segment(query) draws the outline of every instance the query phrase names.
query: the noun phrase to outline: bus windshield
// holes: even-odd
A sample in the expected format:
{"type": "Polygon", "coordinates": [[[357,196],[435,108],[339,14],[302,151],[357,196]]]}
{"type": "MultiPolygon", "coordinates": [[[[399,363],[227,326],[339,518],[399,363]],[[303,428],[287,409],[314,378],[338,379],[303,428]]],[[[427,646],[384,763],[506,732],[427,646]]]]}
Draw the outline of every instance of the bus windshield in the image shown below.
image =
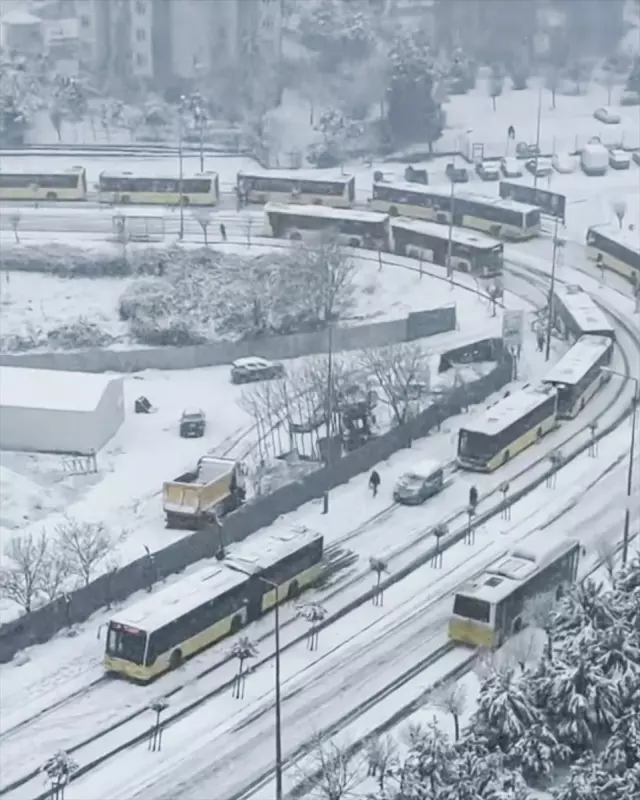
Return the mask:
{"type": "Polygon", "coordinates": [[[490,613],[491,609],[490,604],[486,601],[464,595],[456,594],[454,602],[453,613],[458,616],[481,622],[489,623],[490,619],[490,613]]]}
{"type": "Polygon", "coordinates": [[[107,638],[106,651],[108,655],[138,664],[143,664],[146,640],[146,636],[145,632],[127,628],[110,624],[107,638]]]}
{"type": "Polygon", "coordinates": [[[475,458],[490,458],[497,450],[497,446],[494,440],[489,436],[472,431],[461,429],[459,437],[459,452],[461,456],[475,458]]]}

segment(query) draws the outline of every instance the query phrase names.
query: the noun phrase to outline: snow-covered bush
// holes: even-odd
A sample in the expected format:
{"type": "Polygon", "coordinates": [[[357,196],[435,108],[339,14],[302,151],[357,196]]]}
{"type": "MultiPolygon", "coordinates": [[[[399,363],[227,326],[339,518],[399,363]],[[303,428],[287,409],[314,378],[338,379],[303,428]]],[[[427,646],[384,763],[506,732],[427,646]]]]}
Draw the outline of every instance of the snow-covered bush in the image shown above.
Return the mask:
{"type": "Polygon", "coordinates": [[[119,252],[114,249],[94,251],[59,244],[50,243],[46,245],[20,246],[3,245],[3,269],[8,270],[49,273],[60,277],[121,277],[131,273],[131,267],[119,252]]]}
{"type": "Polygon", "coordinates": [[[171,313],[173,288],[168,281],[158,278],[143,278],[131,284],[120,297],[118,310],[121,321],[127,321],[135,318],[139,320],[147,320],[151,321],[171,313]]]}
{"type": "Polygon", "coordinates": [[[47,332],[47,344],[54,349],[83,349],[105,347],[112,343],[113,337],[102,329],[99,325],[82,316],[76,319],[53,328],[47,332]]]}
{"type": "Polygon", "coordinates": [[[131,321],[131,333],[140,343],[150,346],[185,346],[206,343],[206,338],[201,335],[187,319],[181,319],[176,314],[154,320],[142,320],[135,318],[131,321]]]}

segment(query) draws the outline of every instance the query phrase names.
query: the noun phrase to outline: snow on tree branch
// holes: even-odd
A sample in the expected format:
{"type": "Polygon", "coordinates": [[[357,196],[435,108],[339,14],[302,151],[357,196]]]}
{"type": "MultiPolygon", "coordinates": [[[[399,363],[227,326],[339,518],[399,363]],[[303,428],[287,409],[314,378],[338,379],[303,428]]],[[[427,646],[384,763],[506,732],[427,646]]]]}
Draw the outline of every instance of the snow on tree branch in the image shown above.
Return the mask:
{"type": "Polygon", "coordinates": [[[68,565],[69,573],[79,578],[85,586],[89,584],[99,566],[114,549],[114,542],[108,530],[104,524],[99,522],[84,522],[68,518],[62,523],[56,526],[55,530],[61,555],[68,565]]]}

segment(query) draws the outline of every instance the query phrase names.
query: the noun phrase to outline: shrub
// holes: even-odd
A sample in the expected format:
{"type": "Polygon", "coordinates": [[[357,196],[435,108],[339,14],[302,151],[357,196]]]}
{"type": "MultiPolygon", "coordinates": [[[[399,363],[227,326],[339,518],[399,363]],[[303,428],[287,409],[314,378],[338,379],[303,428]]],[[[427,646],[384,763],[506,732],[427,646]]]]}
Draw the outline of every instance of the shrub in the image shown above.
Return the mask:
{"type": "Polygon", "coordinates": [[[100,328],[97,324],[82,317],[63,324],[48,331],[46,335],[47,342],[52,348],[63,349],[81,349],[103,347],[113,343],[113,337],[108,333],[100,328]]]}
{"type": "Polygon", "coordinates": [[[168,281],[157,278],[146,277],[132,283],[122,294],[119,301],[119,315],[122,322],[136,318],[141,319],[154,320],[161,316],[165,316],[171,313],[173,287],[168,281]]]}
{"type": "Polygon", "coordinates": [[[171,316],[154,320],[141,320],[134,317],[131,321],[131,333],[140,343],[150,346],[185,346],[206,343],[206,337],[195,330],[194,326],[185,319],[181,319],[176,315],[171,316]]]}
{"type": "Polygon", "coordinates": [[[61,277],[120,277],[130,274],[131,268],[123,256],[115,252],[92,251],[58,244],[50,244],[25,247],[7,246],[3,247],[3,269],[10,270],[48,273],[61,277]]]}

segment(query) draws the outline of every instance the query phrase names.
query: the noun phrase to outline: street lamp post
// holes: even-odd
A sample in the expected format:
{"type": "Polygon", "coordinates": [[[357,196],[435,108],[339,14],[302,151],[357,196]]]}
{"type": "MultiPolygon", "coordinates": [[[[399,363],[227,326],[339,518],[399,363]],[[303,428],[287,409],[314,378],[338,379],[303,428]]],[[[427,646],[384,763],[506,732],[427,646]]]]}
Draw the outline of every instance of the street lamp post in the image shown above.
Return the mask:
{"type": "Polygon", "coordinates": [[[186,97],[182,96],[180,98],[178,118],[178,149],[179,171],[178,189],[180,222],[179,233],[179,239],[182,241],[184,237],[184,213],[183,190],[183,117],[186,101],[186,97]]]}
{"type": "Polygon", "coordinates": [[[332,458],[332,432],[333,402],[333,324],[329,320],[328,327],[328,357],[327,380],[327,398],[326,409],[327,419],[326,423],[327,439],[327,448],[325,462],[325,467],[327,471],[325,489],[323,496],[323,514],[328,514],[329,510],[329,500],[332,458]]]}
{"type": "Polygon", "coordinates": [[[263,577],[241,569],[234,564],[228,563],[230,568],[260,582],[274,590],[275,594],[274,613],[275,639],[275,734],[276,738],[275,749],[275,767],[276,779],[275,800],[283,800],[283,781],[282,738],[281,709],[280,635],[279,598],[279,588],[277,584],[263,577]]]}
{"type": "Polygon", "coordinates": [[[451,284],[451,289],[453,289],[453,276],[452,253],[453,234],[455,207],[455,184],[452,178],[451,181],[450,206],[450,214],[447,245],[446,260],[447,276],[451,284]]]}
{"type": "Polygon", "coordinates": [[[625,380],[634,382],[634,392],[631,424],[632,426],[628,465],[627,482],[627,501],[626,506],[623,539],[622,562],[624,566],[627,563],[629,542],[630,526],[630,517],[632,493],[633,473],[633,463],[635,447],[635,435],[637,416],[637,408],[640,401],[640,379],[619,371],[606,367],[602,367],[602,372],[617,376],[625,380]]]}
{"type": "Polygon", "coordinates": [[[556,216],[554,227],[553,245],[551,278],[548,299],[548,315],[545,350],[545,361],[549,361],[550,355],[550,347],[553,318],[554,297],[556,268],[557,264],[558,242],[558,228],[559,220],[556,216]]]}
{"type": "Polygon", "coordinates": [[[542,101],[542,87],[539,87],[538,96],[537,118],[536,133],[536,150],[534,176],[534,188],[537,187],[540,146],[541,121],[542,101]]]}

